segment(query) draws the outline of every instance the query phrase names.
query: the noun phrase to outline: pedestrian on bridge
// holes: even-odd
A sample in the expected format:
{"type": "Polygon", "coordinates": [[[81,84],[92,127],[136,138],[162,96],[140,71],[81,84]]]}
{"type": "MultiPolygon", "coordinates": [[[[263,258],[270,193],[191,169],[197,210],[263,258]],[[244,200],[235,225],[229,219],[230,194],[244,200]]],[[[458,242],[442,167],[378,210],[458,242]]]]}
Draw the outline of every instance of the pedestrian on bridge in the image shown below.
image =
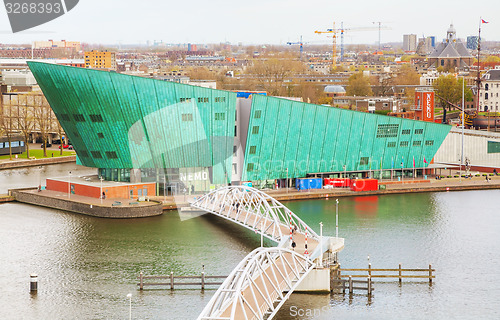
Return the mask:
{"type": "Polygon", "coordinates": [[[294,252],[296,245],[295,241],[292,240],[292,244],[291,245],[294,252]]]}

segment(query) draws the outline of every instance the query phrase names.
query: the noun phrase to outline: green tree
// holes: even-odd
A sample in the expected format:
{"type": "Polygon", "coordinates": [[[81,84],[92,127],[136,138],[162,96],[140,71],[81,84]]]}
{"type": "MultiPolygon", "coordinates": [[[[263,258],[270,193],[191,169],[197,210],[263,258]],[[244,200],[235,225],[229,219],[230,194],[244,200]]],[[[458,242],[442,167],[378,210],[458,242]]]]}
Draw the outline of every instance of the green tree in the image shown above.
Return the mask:
{"type": "Polygon", "coordinates": [[[369,96],[373,95],[370,84],[370,78],[364,76],[362,72],[351,75],[353,76],[348,79],[348,83],[346,89],[346,95],[351,96],[369,96]]]}
{"type": "MultiPolygon", "coordinates": [[[[443,109],[444,114],[443,117],[443,122],[446,122],[446,110],[447,107],[450,112],[453,105],[457,105],[462,99],[463,78],[458,79],[452,75],[443,75],[434,81],[433,87],[435,91],[437,102],[443,109]]],[[[464,97],[466,101],[472,101],[473,97],[472,92],[467,86],[465,88],[464,97]]]]}

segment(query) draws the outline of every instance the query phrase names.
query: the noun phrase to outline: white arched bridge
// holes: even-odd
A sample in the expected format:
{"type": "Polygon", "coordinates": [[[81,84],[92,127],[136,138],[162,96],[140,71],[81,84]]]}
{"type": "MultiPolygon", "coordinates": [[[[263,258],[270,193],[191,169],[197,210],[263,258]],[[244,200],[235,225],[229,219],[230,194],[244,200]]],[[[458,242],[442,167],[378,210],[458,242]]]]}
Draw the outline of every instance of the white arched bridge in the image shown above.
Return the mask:
{"type": "Polygon", "coordinates": [[[278,246],[269,248],[257,248],[241,261],[219,288],[197,319],[271,319],[300,283],[313,269],[323,265],[323,255],[326,251],[330,256],[335,254],[343,248],[344,242],[343,238],[325,237],[317,234],[303,221],[280,202],[261,191],[247,186],[226,186],[211,192],[195,200],[190,206],[201,210],[206,211],[250,229],[275,242],[278,246]]]}

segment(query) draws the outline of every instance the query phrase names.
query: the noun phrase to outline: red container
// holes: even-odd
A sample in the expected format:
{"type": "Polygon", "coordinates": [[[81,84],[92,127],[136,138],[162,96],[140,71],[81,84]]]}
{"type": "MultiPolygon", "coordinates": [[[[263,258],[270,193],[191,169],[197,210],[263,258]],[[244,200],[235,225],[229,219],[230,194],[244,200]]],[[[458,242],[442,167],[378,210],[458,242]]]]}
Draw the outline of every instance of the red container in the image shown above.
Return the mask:
{"type": "Polygon", "coordinates": [[[334,187],[349,187],[350,185],[350,181],[352,181],[348,178],[325,178],[324,181],[324,185],[330,185],[334,187]]]}
{"type": "Polygon", "coordinates": [[[374,191],[378,190],[378,180],[376,179],[353,179],[351,182],[351,191],[374,191]]]}

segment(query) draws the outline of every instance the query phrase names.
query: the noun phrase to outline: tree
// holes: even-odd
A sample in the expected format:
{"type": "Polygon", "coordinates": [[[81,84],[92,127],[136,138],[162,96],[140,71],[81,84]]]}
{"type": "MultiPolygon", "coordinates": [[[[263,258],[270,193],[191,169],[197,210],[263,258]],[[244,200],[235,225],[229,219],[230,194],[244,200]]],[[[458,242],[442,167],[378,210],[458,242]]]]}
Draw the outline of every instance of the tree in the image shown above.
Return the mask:
{"type": "Polygon", "coordinates": [[[348,83],[346,89],[346,95],[351,96],[369,96],[373,95],[370,84],[370,78],[364,76],[362,72],[354,74],[348,79],[348,83]]]}
{"type": "MultiPolygon", "coordinates": [[[[35,114],[36,124],[41,136],[43,145],[43,151],[44,157],[47,157],[47,151],[46,146],[48,138],[49,133],[52,127],[53,118],[53,114],[50,107],[45,99],[42,99],[42,97],[38,97],[41,99],[37,99],[35,103],[35,114]]],[[[61,148],[62,150],[62,143],[61,148]]]]}
{"type": "Polygon", "coordinates": [[[394,79],[394,84],[397,85],[419,85],[420,83],[420,75],[416,72],[412,66],[408,65],[403,65],[399,71],[397,73],[394,79]]]}
{"type": "Polygon", "coordinates": [[[35,124],[34,115],[34,106],[35,96],[28,94],[19,94],[18,97],[18,111],[17,126],[23,136],[25,142],[26,148],[26,156],[29,160],[30,154],[29,143],[31,134],[33,133],[35,124]]]}
{"type": "Polygon", "coordinates": [[[11,139],[14,132],[13,115],[12,106],[11,108],[10,103],[8,109],[4,100],[8,97],[0,94],[0,131],[2,134],[7,136],[9,145],[9,159],[12,160],[12,143],[11,139]]]}
{"type": "Polygon", "coordinates": [[[299,72],[304,71],[304,65],[299,61],[293,60],[287,56],[275,57],[267,59],[263,59],[255,60],[253,66],[249,68],[247,73],[255,76],[258,84],[261,89],[267,91],[270,95],[277,96],[286,94],[286,89],[283,85],[286,78],[292,74],[299,72]]]}
{"type": "MultiPolygon", "coordinates": [[[[443,117],[443,122],[446,122],[446,107],[450,112],[453,104],[458,104],[462,99],[463,78],[458,79],[452,75],[443,75],[436,79],[433,85],[437,99],[438,103],[443,109],[444,114],[443,117]]],[[[469,88],[465,87],[465,101],[472,101],[472,92],[469,88]]]]}

